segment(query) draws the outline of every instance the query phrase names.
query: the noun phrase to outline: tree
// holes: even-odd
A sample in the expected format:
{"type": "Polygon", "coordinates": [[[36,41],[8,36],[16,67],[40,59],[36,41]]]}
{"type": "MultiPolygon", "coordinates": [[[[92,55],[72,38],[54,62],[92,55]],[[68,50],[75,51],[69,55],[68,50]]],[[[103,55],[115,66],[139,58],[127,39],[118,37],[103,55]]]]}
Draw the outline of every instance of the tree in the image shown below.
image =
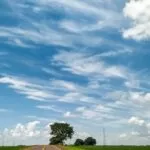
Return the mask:
{"type": "Polygon", "coordinates": [[[66,123],[55,123],[51,125],[50,124],[51,132],[52,138],[50,140],[50,144],[64,144],[64,141],[68,139],[71,139],[74,133],[73,127],[66,123]]]}
{"type": "Polygon", "coordinates": [[[81,139],[76,139],[75,143],[73,144],[77,146],[84,145],[84,141],[81,139]]]}
{"type": "Polygon", "coordinates": [[[89,138],[85,139],[84,144],[87,145],[96,145],[96,139],[95,139],[91,137],[87,137],[89,138]]]}

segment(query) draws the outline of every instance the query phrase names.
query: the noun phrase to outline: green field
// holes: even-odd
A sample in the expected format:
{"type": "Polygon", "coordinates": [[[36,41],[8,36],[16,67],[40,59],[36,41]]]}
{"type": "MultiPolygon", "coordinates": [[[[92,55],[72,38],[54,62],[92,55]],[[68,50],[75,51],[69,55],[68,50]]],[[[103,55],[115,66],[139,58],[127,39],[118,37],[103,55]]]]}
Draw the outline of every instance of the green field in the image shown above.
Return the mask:
{"type": "Polygon", "coordinates": [[[104,146],[106,147],[100,146],[80,146],[82,147],[78,146],[80,147],[75,146],[77,147],[73,146],[69,146],[65,148],[67,149],[65,150],[150,150],[150,146],[104,146]]]}
{"type": "Polygon", "coordinates": [[[0,147],[0,150],[22,150],[26,148],[27,147],[21,146],[12,147],[8,146],[9,147],[0,147]]]}

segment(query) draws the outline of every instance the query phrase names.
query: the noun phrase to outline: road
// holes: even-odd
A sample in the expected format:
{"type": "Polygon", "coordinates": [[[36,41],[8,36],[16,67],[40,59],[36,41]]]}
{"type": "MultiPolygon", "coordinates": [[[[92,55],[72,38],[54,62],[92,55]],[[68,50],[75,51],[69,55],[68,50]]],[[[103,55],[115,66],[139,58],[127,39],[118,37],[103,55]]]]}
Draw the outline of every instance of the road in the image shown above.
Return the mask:
{"type": "Polygon", "coordinates": [[[55,146],[51,145],[46,145],[48,146],[34,146],[31,148],[27,150],[61,150],[61,149],[55,146]]]}

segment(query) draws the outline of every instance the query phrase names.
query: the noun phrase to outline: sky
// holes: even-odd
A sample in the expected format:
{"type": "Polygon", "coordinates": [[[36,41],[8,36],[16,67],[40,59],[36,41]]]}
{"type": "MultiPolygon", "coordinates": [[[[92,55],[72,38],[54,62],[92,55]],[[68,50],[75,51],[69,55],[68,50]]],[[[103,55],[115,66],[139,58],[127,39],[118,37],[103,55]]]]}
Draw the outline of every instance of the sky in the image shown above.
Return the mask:
{"type": "Polygon", "coordinates": [[[48,143],[50,130],[49,125],[57,121],[70,123],[74,128],[75,132],[74,139],[67,141],[71,143],[77,138],[84,138],[91,136],[96,138],[98,144],[103,144],[103,139],[102,130],[105,129],[106,133],[106,143],[111,145],[122,144],[142,145],[149,144],[150,132],[150,68],[150,49],[150,1],[145,0],[81,0],[2,0],[0,2],[0,107],[0,131],[1,145],[34,144],[41,144],[48,143]]]}

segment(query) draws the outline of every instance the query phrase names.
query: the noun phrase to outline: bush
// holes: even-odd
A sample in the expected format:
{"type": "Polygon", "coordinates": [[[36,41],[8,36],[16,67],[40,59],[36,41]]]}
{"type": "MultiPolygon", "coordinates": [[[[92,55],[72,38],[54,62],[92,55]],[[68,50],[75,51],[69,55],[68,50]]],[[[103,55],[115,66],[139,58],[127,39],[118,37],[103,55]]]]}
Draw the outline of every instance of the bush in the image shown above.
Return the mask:
{"type": "Polygon", "coordinates": [[[76,139],[76,140],[74,144],[75,146],[79,146],[84,145],[84,141],[81,139],[76,139]]]}
{"type": "Polygon", "coordinates": [[[85,139],[84,144],[87,145],[96,145],[96,139],[95,139],[91,137],[87,137],[89,138],[85,139]]]}

